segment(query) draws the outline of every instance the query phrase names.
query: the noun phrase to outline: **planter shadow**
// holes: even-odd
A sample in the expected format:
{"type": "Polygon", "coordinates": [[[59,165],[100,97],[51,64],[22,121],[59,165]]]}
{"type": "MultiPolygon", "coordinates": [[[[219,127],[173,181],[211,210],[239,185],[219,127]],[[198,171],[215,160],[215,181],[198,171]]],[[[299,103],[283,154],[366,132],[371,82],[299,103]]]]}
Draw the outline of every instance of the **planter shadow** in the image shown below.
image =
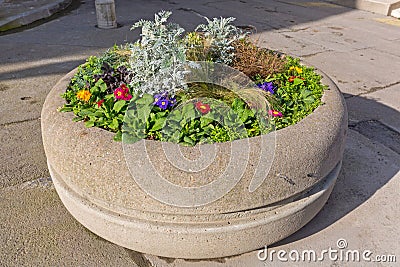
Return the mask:
{"type": "Polygon", "coordinates": [[[344,153],[342,169],[331,195],[326,204],[318,215],[308,224],[299,231],[288,237],[274,244],[270,247],[285,245],[305,238],[318,233],[350,213],[369,199],[398,173],[400,169],[400,134],[394,128],[399,129],[400,123],[394,120],[400,117],[400,112],[372,99],[369,99],[359,96],[344,94],[347,103],[349,114],[349,132],[346,147],[344,153]],[[384,157],[389,154],[391,158],[384,157]],[[387,126],[388,123],[393,127],[387,126]]]}

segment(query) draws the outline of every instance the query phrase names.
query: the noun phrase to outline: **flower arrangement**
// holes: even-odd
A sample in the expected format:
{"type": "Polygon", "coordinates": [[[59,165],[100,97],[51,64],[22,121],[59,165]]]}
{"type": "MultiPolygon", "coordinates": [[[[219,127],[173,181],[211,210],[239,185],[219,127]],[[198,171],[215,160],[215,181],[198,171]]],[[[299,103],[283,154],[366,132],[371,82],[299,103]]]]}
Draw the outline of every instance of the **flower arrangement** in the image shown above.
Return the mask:
{"type": "Polygon", "coordinates": [[[74,121],[83,121],[86,127],[99,127],[116,133],[114,139],[120,141],[134,142],[143,139],[159,140],[189,145],[204,143],[222,142],[265,134],[273,130],[284,128],[301,120],[322,104],[321,99],[325,87],[321,82],[321,77],[312,68],[302,65],[298,59],[280,53],[256,46],[246,33],[233,25],[234,18],[206,18],[206,24],[201,24],[192,32],[185,34],[185,30],[175,23],[166,23],[172,12],[161,11],[155,15],[154,21],[141,20],[133,25],[131,29],[142,28],[141,39],[136,42],[110,48],[100,57],[91,56],[78,69],[62,97],[66,99],[66,103],[59,111],[75,113],[74,121]],[[248,77],[255,85],[251,88],[237,88],[212,84],[205,82],[186,82],[186,77],[202,65],[195,62],[204,62],[212,64],[223,64],[248,77]]]}

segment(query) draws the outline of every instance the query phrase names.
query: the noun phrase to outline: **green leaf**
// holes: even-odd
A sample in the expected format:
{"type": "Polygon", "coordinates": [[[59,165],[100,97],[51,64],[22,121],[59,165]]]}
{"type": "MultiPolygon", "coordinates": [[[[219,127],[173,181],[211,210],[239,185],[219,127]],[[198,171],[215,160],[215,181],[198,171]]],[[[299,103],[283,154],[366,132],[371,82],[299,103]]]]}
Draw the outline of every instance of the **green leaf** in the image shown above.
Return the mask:
{"type": "Polygon", "coordinates": [[[118,111],[119,113],[121,109],[125,106],[126,102],[125,100],[118,100],[120,101],[115,102],[113,109],[114,111],[118,113],[118,111]]]}
{"type": "Polygon", "coordinates": [[[195,116],[195,112],[194,105],[191,103],[187,103],[187,104],[183,106],[182,111],[182,115],[186,118],[194,118],[195,116]]]}
{"type": "Polygon", "coordinates": [[[298,85],[302,84],[305,82],[303,80],[299,78],[295,78],[293,82],[293,85],[297,86],[298,85]]]}
{"type": "Polygon", "coordinates": [[[71,120],[74,122],[78,122],[83,120],[83,118],[81,117],[75,117],[71,120]]]}
{"type": "Polygon", "coordinates": [[[232,104],[232,108],[235,110],[237,110],[244,109],[244,104],[245,104],[241,99],[237,98],[235,98],[232,104]]]}
{"type": "Polygon", "coordinates": [[[151,111],[151,106],[145,105],[143,106],[138,106],[137,109],[137,117],[145,121],[147,120],[151,111]]]}
{"type": "Polygon", "coordinates": [[[304,99],[305,98],[311,95],[312,93],[312,91],[306,89],[301,91],[301,95],[304,99]]]}
{"type": "Polygon", "coordinates": [[[119,127],[119,123],[117,118],[113,118],[112,122],[108,125],[110,129],[115,130],[119,127]]]}
{"type": "Polygon", "coordinates": [[[180,110],[176,109],[174,110],[170,113],[169,118],[168,116],[169,121],[174,121],[179,123],[182,119],[182,112],[181,114],[180,110]]]}
{"type": "Polygon", "coordinates": [[[303,99],[303,101],[307,104],[312,104],[315,100],[316,99],[312,96],[308,96],[308,97],[303,99]]]}
{"type": "Polygon", "coordinates": [[[158,119],[155,121],[155,123],[151,129],[152,131],[156,131],[162,129],[163,125],[164,126],[166,119],[167,118],[163,117],[158,119]]]}
{"type": "Polygon", "coordinates": [[[103,93],[107,91],[107,84],[102,81],[104,80],[100,79],[96,84],[98,86],[99,86],[101,92],[103,93]],[[101,82],[99,85],[98,83],[101,81],[101,82]]]}
{"type": "Polygon", "coordinates": [[[184,142],[188,143],[190,145],[194,145],[195,143],[196,142],[187,136],[184,136],[184,142]]]}
{"type": "Polygon", "coordinates": [[[202,118],[207,118],[213,120],[217,120],[217,118],[218,118],[216,114],[212,111],[213,112],[210,112],[202,116],[202,118]]]}
{"type": "Polygon", "coordinates": [[[137,135],[129,133],[130,134],[126,133],[123,133],[121,138],[123,143],[130,144],[134,143],[141,140],[142,139],[144,139],[137,136],[137,135]]]}
{"type": "Polygon", "coordinates": [[[136,101],[137,104],[142,105],[149,105],[153,104],[154,100],[154,97],[152,95],[148,94],[144,94],[142,97],[137,100],[136,101]]]}
{"type": "Polygon", "coordinates": [[[113,94],[109,94],[104,97],[105,100],[114,99],[114,95],[113,94]]]}
{"type": "Polygon", "coordinates": [[[119,131],[114,135],[114,139],[113,137],[114,141],[115,141],[119,142],[122,141],[122,133],[123,132],[119,131]]]}
{"type": "Polygon", "coordinates": [[[102,117],[104,115],[104,111],[102,110],[97,110],[93,115],[93,116],[98,117],[102,117]]]}
{"type": "Polygon", "coordinates": [[[73,108],[71,107],[67,107],[65,106],[57,110],[60,112],[69,112],[73,111],[73,108]]]}
{"type": "Polygon", "coordinates": [[[200,124],[201,122],[200,127],[202,128],[208,125],[213,122],[213,119],[208,118],[203,116],[203,117],[200,118],[200,124]]]}
{"type": "Polygon", "coordinates": [[[94,126],[95,122],[91,120],[85,122],[85,126],[89,128],[94,126]]]}
{"type": "Polygon", "coordinates": [[[83,117],[88,116],[90,115],[91,117],[94,113],[94,112],[88,109],[85,109],[81,110],[78,114],[78,115],[83,117]]]}

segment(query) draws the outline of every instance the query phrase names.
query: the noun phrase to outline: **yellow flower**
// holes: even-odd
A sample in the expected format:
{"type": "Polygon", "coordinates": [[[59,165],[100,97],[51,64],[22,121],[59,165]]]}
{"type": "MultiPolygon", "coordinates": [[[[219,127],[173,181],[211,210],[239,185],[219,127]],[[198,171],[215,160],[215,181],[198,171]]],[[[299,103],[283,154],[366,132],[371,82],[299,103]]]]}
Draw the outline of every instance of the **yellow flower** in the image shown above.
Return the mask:
{"type": "Polygon", "coordinates": [[[76,96],[77,98],[86,102],[88,102],[91,96],[91,93],[87,90],[81,90],[79,91],[78,91],[76,96]]]}
{"type": "Polygon", "coordinates": [[[288,69],[290,70],[294,70],[298,73],[301,74],[303,72],[302,69],[302,68],[296,66],[292,66],[288,69]]]}

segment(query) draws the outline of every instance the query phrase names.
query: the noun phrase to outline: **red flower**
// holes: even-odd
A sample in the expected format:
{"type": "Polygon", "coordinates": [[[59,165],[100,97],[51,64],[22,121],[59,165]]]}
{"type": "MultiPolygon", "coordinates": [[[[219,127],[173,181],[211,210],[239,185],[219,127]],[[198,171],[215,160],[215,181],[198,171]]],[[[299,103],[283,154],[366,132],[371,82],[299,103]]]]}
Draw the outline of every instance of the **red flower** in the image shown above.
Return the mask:
{"type": "Polygon", "coordinates": [[[208,113],[211,109],[210,110],[210,105],[208,104],[203,103],[200,101],[195,104],[196,109],[200,111],[201,115],[202,113],[203,115],[208,113]]]}
{"type": "Polygon", "coordinates": [[[122,85],[114,90],[114,96],[116,100],[128,100],[132,99],[132,95],[129,94],[129,88],[124,84],[122,84],[122,85]]]}
{"type": "Polygon", "coordinates": [[[268,114],[273,116],[274,117],[281,117],[283,116],[282,113],[276,110],[270,110],[269,109],[268,114]]]}
{"type": "Polygon", "coordinates": [[[104,102],[106,100],[102,99],[98,101],[97,102],[97,106],[100,107],[101,107],[101,106],[104,102]]]}
{"type": "Polygon", "coordinates": [[[292,77],[289,77],[288,81],[291,82],[295,82],[293,81],[297,78],[300,79],[304,81],[304,78],[295,76],[290,76],[292,77]]]}

